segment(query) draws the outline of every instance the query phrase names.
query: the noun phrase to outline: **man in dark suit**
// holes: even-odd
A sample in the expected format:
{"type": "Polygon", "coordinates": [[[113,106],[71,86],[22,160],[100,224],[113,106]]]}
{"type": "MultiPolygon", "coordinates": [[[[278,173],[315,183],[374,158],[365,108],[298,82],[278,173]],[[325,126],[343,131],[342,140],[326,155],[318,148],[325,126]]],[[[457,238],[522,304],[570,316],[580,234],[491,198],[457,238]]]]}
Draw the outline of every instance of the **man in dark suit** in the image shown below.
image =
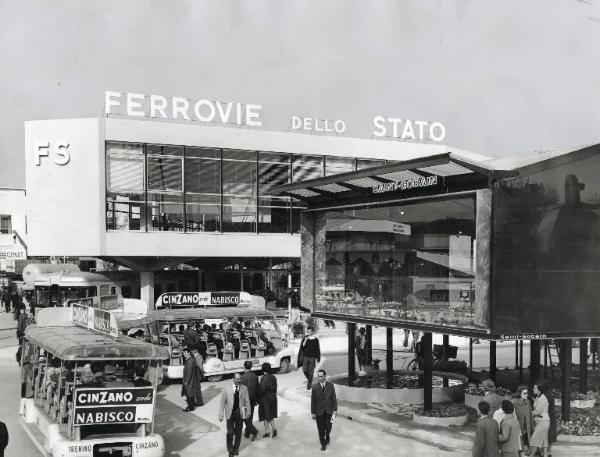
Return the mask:
{"type": "Polygon", "coordinates": [[[500,457],[498,439],[499,431],[497,422],[489,416],[490,408],[490,403],[483,401],[478,404],[480,417],[476,425],[476,431],[472,454],[473,457],[500,457]]]}
{"type": "Polygon", "coordinates": [[[132,381],[134,386],[135,387],[143,387],[152,386],[152,383],[144,378],[145,373],[145,369],[143,365],[139,365],[135,367],[134,376],[132,381]]]}
{"type": "Polygon", "coordinates": [[[247,387],[250,401],[250,412],[248,416],[245,420],[245,430],[244,434],[247,439],[252,435],[252,441],[255,441],[257,436],[258,431],[253,424],[253,415],[255,407],[258,401],[258,392],[259,386],[258,377],[255,373],[251,371],[252,367],[252,361],[244,361],[244,367],[245,371],[241,378],[241,383],[247,387]]]}
{"type": "Polygon", "coordinates": [[[9,440],[9,435],[6,426],[4,422],[0,421],[0,457],[4,457],[4,452],[6,447],[7,447],[9,440]]]}
{"type": "Polygon", "coordinates": [[[322,451],[326,450],[326,446],[330,443],[330,435],[332,427],[332,422],[337,413],[337,402],[334,384],[326,380],[326,372],[322,369],[318,371],[318,382],[312,386],[311,401],[311,410],[312,418],[316,420],[322,451]]]}

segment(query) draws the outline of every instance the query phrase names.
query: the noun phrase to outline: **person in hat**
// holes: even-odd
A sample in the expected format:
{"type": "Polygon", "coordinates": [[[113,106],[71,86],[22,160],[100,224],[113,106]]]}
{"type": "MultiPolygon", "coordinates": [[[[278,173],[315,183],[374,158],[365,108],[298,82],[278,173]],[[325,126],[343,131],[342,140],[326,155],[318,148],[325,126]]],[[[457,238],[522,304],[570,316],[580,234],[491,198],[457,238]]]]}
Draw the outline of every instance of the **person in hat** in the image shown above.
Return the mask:
{"type": "Polygon", "coordinates": [[[189,320],[187,329],[183,332],[183,343],[190,351],[195,348],[200,348],[201,339],[196,327],[197,327],[196,322],[192,320],[189,320]]]}
{"type": "Polygon", "coordinates": [[[486,379],[481,383],[485,390],[484,401],[490,405],[489,414],[491,418],[495,412],[501,408],[501,403],[504,398],[496,393],[496,385],[492,379],[486,379]]]}

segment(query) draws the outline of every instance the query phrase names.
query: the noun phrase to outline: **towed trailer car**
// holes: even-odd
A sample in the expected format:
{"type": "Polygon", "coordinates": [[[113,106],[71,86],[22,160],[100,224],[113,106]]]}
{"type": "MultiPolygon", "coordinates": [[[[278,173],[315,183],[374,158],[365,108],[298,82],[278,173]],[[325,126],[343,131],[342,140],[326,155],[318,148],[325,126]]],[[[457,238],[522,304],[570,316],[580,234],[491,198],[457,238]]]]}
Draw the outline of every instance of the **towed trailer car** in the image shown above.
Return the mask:
{"type": "Polygon", "coordinates": [[[38,323],[26,329],[21,362],[22,390],[19,414],[22,425],[45,457],[163,457],[165,452],[164,439],[154,429],[156,390],[162,361],[169,358],[164,348],[118,334],[109,313],[99,309],[76,306],[72,308],[41,309],[38,313],[38,323]],[[134,370],[139,374],[145,372],[145,377],[132,379],[131,375],[134,370]],[[88,322],[87,329],[80,325],[83,320],[88,322]],[[103,370],[102,377],[96,371],[99,366],[103,370]],[[92,367],[97,368],[92,379],[92,367]]]}

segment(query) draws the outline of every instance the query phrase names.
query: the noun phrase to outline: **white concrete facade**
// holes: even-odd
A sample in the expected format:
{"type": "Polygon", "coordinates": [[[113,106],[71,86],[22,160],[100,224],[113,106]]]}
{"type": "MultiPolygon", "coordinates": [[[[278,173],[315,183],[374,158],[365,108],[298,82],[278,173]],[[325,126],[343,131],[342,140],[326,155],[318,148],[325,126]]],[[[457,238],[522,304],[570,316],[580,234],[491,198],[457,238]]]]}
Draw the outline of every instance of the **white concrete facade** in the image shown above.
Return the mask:
{"type": "Polygon", "coordinates": [[[0,215],[5,221],[5,225],[3,229],[7,227],[8,216],[10,219],[10,230],[0,231],[0,271],[14,271],[15,263],[12,258],[7,258],[7,253],[13,253],[18,252],[21,256],[27,254],[26,249],[26,234],[27,224],[25,208],[25,189],[4,188],[0,188],[0,215]]]}
{"type": "Polygon", "coordinates": [[[400,160],[446,152],[448,147],[438,144],[424,144],[263,131],[240,128],[221,127],[121,118],[90,118],[84,119],[48,120],[25,122],[26,187],[27,191],[26,207],[28,234],[29,255],[38,256],[64,255],[71,256],[240,257],[300,257],[300,236],[290,234],[146,232],[110,231],[106,229],[105,208],[106,190],[105,141],[116,141],[165,144],[303,154],[311,154],[374,159],[400,160]]]}

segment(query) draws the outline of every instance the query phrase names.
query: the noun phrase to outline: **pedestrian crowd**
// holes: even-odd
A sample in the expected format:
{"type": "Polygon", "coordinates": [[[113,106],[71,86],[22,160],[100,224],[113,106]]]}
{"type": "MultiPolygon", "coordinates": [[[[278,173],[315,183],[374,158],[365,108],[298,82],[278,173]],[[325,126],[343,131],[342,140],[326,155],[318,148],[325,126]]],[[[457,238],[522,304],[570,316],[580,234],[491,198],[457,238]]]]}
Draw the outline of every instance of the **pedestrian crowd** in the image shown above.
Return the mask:
{"type": "MultiPolygon", "coordinates": [[[[259,432],[253,423],[255,410],[258,405],[258,418],[264,427],[263,438],[276,438],[279,434],[274,420],[278,417],[277,380],[269,363],[262,363],[260,377],[252,371],[253,363],[247,359],[244,363],[244,372],[236,372],[231,385],[225,387],[221,395],[218,411],[218,421],[226,421],[226,445],[229,457],[239,455],[242,433],[247,439],[256,440],[259,432]]],[[[324,452],[329,444],[333,421],[337,412],[337,402],[334,385],[326,379],[326,372],[320,368],[317,372],[317,381],[313,386],[313,375],[317,364],[321,361],[319,340],[311,326],[300,345],[297,367],[302,368],[307,380],[307,390],[311,390],[311,414],[316,423],[321,448],[324,452]]],[[[183,349],[184,365],[182,388],[182,396],[185,396],[187,405],[184,411],[190,412],[203,405],[201,383],[204,377],[203,366],[204,356],[194,333],[190,330],[183,341],[189,345],[183,349]]]]}
{"type": "Polygon", "coordinates": [[[555,402],[550,390],[550,384],[546,379],[540,379],[533,385],[533,397],[529,397],[529,388],[522,384],[517,390],[517,397],[512,400],[504,398],[496,393],[495,383],[490,378],[482,382],[486,392],[483,400],[478,405],[480,417],[476,426],[476,433],[472,453],[473,457],[507,457],[534,456],[551,457],[551,445],[556,439],[556,425],[555,402]]]}

